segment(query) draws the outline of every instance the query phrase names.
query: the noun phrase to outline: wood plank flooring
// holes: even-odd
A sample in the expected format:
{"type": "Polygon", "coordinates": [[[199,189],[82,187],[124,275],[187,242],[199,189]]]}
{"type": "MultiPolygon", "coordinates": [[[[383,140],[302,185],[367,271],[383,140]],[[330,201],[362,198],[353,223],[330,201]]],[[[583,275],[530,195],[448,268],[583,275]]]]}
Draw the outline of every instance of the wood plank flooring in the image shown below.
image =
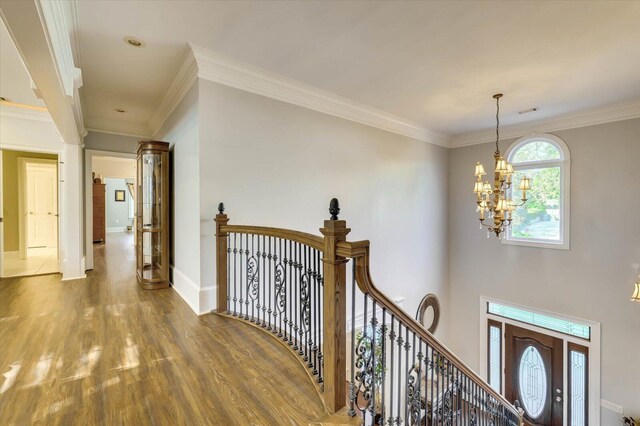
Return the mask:
{"type": "Polygon", "coordinates": [[[61,425],[305,425],[326,417],[322,403],[306,372],[294,355],[266,333],[240,321],[215,315],[196,316],[173,289],[147,291],[140,289],[136,282],[134,253],[131,234],[109,234],[107,244],[95,247],[95,270],[88,273],[88,279],[62,282],[59,275],[1,279],[0,287],[0,425],[52,424],[61,425]]]}

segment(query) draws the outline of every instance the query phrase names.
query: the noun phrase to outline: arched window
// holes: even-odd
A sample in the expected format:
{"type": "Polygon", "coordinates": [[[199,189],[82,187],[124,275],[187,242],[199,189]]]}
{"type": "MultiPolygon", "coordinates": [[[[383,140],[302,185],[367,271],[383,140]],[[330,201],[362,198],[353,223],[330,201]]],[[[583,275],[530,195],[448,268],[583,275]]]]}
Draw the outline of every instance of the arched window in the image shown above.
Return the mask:
{"type": "MultiPolygon", "coordinates": [[[[558,137],[546,134],[518,138],[506,151],[506,157],[515,170],[514,182],[519,182],[523,176],[531,177],[531,191],[527,193],[528,202],[514,212],[512,225],[507,231],[504,243],[508,244],[569,249],[569,226],[570,198],[569,194],[570,174],[570,157],[567,145],[558,137]]],[[[521,199],[520,191],[516,188],[511,189],[514,201],[521,199]]]]}

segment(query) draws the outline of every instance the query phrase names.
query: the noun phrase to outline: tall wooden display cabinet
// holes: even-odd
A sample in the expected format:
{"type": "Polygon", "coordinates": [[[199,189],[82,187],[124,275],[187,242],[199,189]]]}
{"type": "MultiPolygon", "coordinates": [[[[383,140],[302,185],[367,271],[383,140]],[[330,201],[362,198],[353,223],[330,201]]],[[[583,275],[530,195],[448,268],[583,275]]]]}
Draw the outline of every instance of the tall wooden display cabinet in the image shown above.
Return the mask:
{"type": "Polygon", "coordinates": [[[136,250],[138,282],[143,289],[159,289],[169,287],[169,189],[169,143],[157,141],[142,141],[138,143],[137,154],[137,198],[136,227],[137,237],[136,250]]]}

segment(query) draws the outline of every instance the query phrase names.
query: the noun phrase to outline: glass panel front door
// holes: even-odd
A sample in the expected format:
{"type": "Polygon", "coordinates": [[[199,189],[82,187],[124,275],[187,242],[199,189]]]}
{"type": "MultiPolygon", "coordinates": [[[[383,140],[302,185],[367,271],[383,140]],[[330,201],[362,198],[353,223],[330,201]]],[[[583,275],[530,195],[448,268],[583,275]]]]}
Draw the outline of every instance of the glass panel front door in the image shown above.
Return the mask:
{"type": "Polygon", "coordinates": [[[563,415],[563,340],[525,329],[506,324],[505,331],[505,395],[512,402],[518,401],[524,410],[525,424],[529,425],[562,426],[563,415]]]}

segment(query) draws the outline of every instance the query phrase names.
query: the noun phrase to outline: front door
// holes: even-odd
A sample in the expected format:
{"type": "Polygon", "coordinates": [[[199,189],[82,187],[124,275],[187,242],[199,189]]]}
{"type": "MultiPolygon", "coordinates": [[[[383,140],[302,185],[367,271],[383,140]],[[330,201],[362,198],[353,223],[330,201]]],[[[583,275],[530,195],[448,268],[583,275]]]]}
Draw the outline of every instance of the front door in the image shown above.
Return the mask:
{"type": "Polygon", "coordinates": [[[505,337],[505,391],[507,399],[513,403],[517,400],[525,412],[524,416],[526,425],[545,426],[562,426],[563,419],[563,340],[529,330],[506,324],[505,337]]]}

